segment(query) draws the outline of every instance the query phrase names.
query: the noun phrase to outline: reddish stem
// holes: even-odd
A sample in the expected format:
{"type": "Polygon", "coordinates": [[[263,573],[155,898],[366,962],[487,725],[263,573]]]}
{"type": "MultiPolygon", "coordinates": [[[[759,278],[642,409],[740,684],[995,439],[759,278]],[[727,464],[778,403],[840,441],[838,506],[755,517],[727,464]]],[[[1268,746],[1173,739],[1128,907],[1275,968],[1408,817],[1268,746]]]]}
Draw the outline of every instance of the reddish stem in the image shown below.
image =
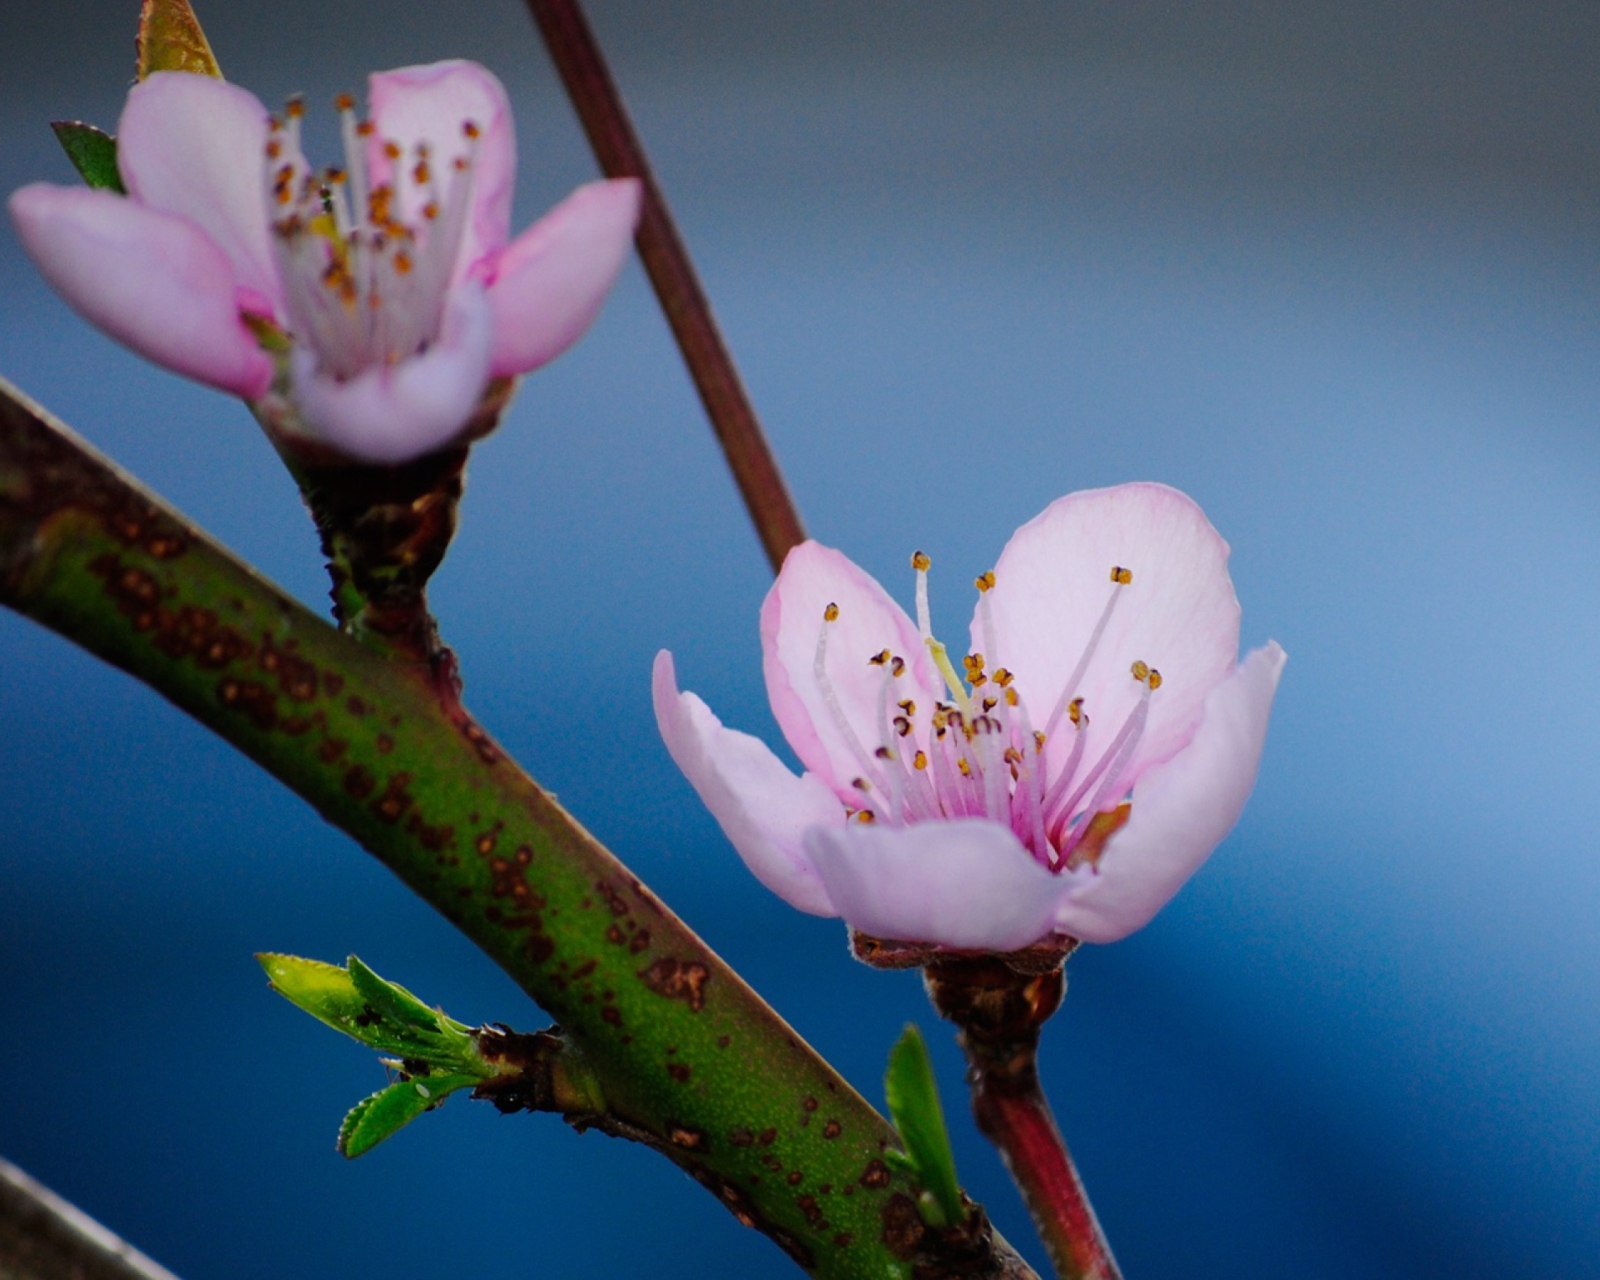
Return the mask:
{"type": "Polygon", "coordinates": [[[1030,1068],[1031,1084],[1019,1086],[1015,1081],[980,1080],[973,1085],[973,1111],[980,1129],[1000,1151],[1030,1210],[1059,1276],[1076,1280],[1120,1280],[1120,1274],[1077,1171],[1037,1081],[1037,1073],[1030,1068]]]}
{"type": "Polygon", "coordinates": [[[1061,963],[1043,972],[1021,972],[999,957],[936,959],[925,966],[925,980],[936,1009],[960,1027],[959,1040],[967,1058],[974,1116],[981,1131],[997,1147],[1020,1190],[1061,1280],[1121,1280],[1121,1275],[1038,1081],[1037,1052],[1040,1027],[1058,1008],[1065,984],[1061,963]]]}
{"type": "Polygon", "coordinates": [[[643,201],[636,241],[641,257],[774,571],[780,567],[787,552],[806,537],[804,527],[711,309],[625,107],[578,0],[526,0],[602,169],[610,177],[634,177],[642,183],[643,201]]]}

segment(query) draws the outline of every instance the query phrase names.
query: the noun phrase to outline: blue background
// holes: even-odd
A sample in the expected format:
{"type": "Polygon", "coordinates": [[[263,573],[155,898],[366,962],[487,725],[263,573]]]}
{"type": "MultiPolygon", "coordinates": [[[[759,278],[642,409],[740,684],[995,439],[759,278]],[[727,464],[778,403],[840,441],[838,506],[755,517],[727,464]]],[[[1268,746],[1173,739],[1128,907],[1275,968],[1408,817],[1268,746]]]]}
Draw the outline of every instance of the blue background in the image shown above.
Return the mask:
{"type": "MultiPolygon", "coordinates": [[[[1236,833],[1151,928],[1073,959],[1067,1004],[1045,1039],[1048,1089],[1130,1276],[1476,1277],[1600,1275],[1600,787],[1596,787],[1599,603],[1600,8],[1590,4],[1210,2],[602,4],[594,16],[810,526],[906,596],[912,547],[934,555],[936,612],[952,630],[1010,531],[1064,491],[1146,477],[1186,488],[1231,541],[1248,645],[1275,636],[1291,654],[1256,795],[1236,833]]],[[[138,685],[9,613],[0,631],[0,1150],[187,1278],[787,1275],[787,1261],[659,1160],[619,1143],[458,1101],[353,1165],[331,1147],[342,1110],[383,1081],[371,1055],[317,1027],[266,990],[253,950],[361,957],[464,1018],[539,1025],[540,1015],[487,960],[292,796],[138,685]]],[[[905,1019],[931,1030],[965,1182],[1041,1266],[1016,1196],[963,1111],[956,1053],[911,978],[854,966],[838,924],[798,916],[753,882],[665,757],[648,710],[648,662],[661,645],[729,723],[769,735],[754,619],[769,577],[640,270],[631,265],[590,338],[526,385],[505,426],[475,455],[461,536],[434,593],[475,709],[496,733],[869,1095],[905,1019]]],[[[305,600],[325,600],[313,536],[292,488],[242,407],[144,366],[78,322],[39,282],[7,230],[0,230],[0,370],[305,600]]],[[[272,102],[304,89],[327,147],[330,97],[374,68],[461,54],[482,59],[511,85],[522,143],[521,223],[594,170],[519,6],[283,2],[202,9],[225,70],[272,102]]],[[[114,124],[129,75],[133,2],[0,10],[0,188],[71,174],[44,125],[57,116],[114,124]]]]}

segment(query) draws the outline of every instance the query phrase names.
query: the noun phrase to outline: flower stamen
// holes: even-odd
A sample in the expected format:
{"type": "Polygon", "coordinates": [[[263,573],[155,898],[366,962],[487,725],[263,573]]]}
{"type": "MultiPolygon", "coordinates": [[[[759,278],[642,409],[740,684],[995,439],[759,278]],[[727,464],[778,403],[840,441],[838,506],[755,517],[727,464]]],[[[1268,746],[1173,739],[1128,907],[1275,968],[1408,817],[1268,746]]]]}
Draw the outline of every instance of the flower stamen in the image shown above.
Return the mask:
{"type": "Polygon", "coordinates": [[[267,147],[267,179],[272,205],[280,211],[273,224],[273,242],[285,288],[285,308],[292,333],[315,354],[319,370],[344,381],[375,365],[393,365],[422,352],[439,339],[447,298],[467,226],[478,132],[472,122],[465,123],[466,153],[454,166],[448,190],[441,196],[428,142],[416,144],[416,162],[408,172],[400,165],[401,147],[388,139],[379,148],[391,167],[392,181],[374,185],[368,159],[373,125],[356,119],[354,97],[344,93],[336,99],[345,165],[316,175],[304,164],[300,142],[304,103],[296,97],[287,104],[282,121],[274,119],[267,147]],[[413,226],[402,218],[401,181],[422,198],[422,214],[413,226]]]}
{"type": "Polygon", "coordinates": [[[831,719],[860,766],[865,776],[856,780],[855,785],[864,791],[868,785],[875,786],[884,796],[888,793],[875,762],[865,749],[846,716],[826,669],[828,632],[830,627],[839,617],[839,609],[836,603],[830,603],[825,607],[812,669],[831,719]]]}
{"type": "Polygon", "coordinates": [[[1046,723],[1044,732],[1048,736],[1054,734],[1071,701],[1076,697],[1078,688],[1101,641],[1122,593],[1120,589],[1132,583],[1132,570],[1122,566],[1113,566],[1110,572],[1111,592],[1083,653],[1064,686],[1055,707],[1046,723]]]}
{"type": "MultiPolygon", "coordinates": [[[[1135,661],[1132,670],[1133,678],[1142,685],[1140,699],[1105,751],[1049,823],[1049,832],[1059,849],[1063,865],[1087,828],[1088,822],[1123,781],[1123,772],[1141,737],[1147,720],[1152,687],[1149,680],[1151,669],[1143,661],[1135,661]],[[1083,819],[1069,836],[1067,831],[1073,815],[1086,794],[1103,776],[1105,780],[1089,806],[1083,810],[1083,819]]],[[[1071,773],[1063,773],[1063,780],[1070,777],[1071,773]]],[[[1157,672],[1156,686],[1161,683],[1157,672]]]]}

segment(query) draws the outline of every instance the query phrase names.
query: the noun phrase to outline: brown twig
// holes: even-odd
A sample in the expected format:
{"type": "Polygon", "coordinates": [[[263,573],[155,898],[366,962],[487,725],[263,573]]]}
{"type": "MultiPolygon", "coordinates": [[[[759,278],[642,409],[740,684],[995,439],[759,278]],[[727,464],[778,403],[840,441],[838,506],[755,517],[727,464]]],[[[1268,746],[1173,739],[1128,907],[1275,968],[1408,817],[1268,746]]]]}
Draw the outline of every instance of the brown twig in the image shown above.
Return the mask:
{"type": "Polygon", "coordinates": [[[0,1158],[0,1275],[13,1280],[177,1280],[173,1275],[15,1166],[0,1158]]]}
{"type": "Polygon", "coordinates": [[[526,0],[604,173],[613,178],[633,177],[642,183],[643,199],[636,245],[774,571],[780,567],[788,551],[806,538],[804,527],[701,285],[625,107],[578,0],[526,0]]]}
{"type": "Polygon", "coordinates": [[[941,1015],[959,1025],[959,1040],[967,1058],[974,1116],[981,1131],[997,1147],[1023,1195],[1061,1280],[1121,1280],[1121,1275],[1038,1081],[1037,1052],[1041,1026],[1058,1009],[1065,984],[1061,963],[1042,972],[1026,964],[1019,969],[997,956],[936,959],[923,969],[929,994],[941,1015]]]}

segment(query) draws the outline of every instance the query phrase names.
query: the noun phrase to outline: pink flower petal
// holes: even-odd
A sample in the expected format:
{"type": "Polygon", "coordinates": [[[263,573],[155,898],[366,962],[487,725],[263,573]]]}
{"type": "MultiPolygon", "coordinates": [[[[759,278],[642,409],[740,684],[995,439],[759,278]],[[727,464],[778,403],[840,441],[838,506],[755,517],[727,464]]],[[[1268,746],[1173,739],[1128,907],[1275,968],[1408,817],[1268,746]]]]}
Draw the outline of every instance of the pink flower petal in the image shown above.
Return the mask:
{"type": "Polygon", "coordinates": [[[525,372],[549,362],[578,340],[591,324],[628,256],[639,211],[640,185],[635,179],[594,182],[580,187],[544,217],[517,237],[494,261],[489,296],[495,327],[493,370],[496,376],[525,372]]]}
{"type": "Polygon", "coordinates": [[[413,459],[447,444],[465,425],[477,407],[488,382],[492,328],[487,301],[478,285],[468,282],[454,290],[447,301],[441,340],[423,353],[392,365],[375,365],[342,382],[318,371],[315,353],[297,344],[290,357],[291,378],[300,416],[311,435],[356,459],[379,464],[395,464],[413,459]]]}
{"type": "Polygon", "coordinates": [[[383,152],[384,143],[392,141],[401,148],[405,178],[397,184],[401,220],[416,224],[427,198],[409,179],[419,142],[431,148],[431,164],[441,188],[448,190],[455,160],[467,156],[470,148],[462,126],[470,121],[480,130],[472,173],[472,214],[464,235],[462,251],[453,278],[459,280],[479,262],[500,250],[508,240],[516,169],[516,148],[513,119],[505,91],[498,78],[478,64],[460,59],[375,73],[369,79],[369,110],[375,129],[368,151],[372,186],[394,181],[394,166],[383,152]]]}
{"type": "Polygon", "coordinates": [[[1148,771],[1134,789],[1128,823],[1106,843],[1097,872],[1086,869],[1072,874],[1070,889],[1054,919],[1059,930],[1087,942],[1104,943],[1118,940],[1146,924],[1198,868],[1236,823],[1255,783],[1274,696],[1287,655],[1275,642],[1254,651],[1205,700],[1202,718],[1190,744],[1167,762],[1148,771]]]}
{"type": "Polygon", "coordinates": [[[248,91],[209,76],[162,71],[132,88],[118,126],[118,163],[130,198],[151,208],[183,216],[200,228],[232,263],[236,285],[272,301],[278,311],[282,295],[268,237],[264,149],[268,130],[268,112],[248,91]]]}
{"type": "Polygon", "coordinates": [[[196,225],[182,218],[144,208],[130,199],[106,191],[33,184],[12,194],[8,208],[23,244],[45,278],[85,318],[140,355],[178,373],[249,399],[264,394],[272,378],[272,364],[239,320],[235,305],[234,270],[227,257],[196,225]]]}
{"type": "Polygon", "coordinates": [[[1064,886],[1028,854],[1008,827],[983,819],[965,819],[900,827],[859,823],[811,828],[804,844],[838,912],[852,927],[878,937],[965,949],[1012,950],[1031,944],[1052,931],[1053,915],[1064,886]]]}
{"type": "Polygon", "coordinates": [[[801,845],[804,832],[816,825],[843,825],[843,810],[826,786],[812,773],[797,778],[758,738],[726,728],[694,693],[678,692],[671,654],[663,649],[656,657],[653,673],[653,696],[658,725],[670,753],[750,870],[762,884],[800,910],[823,916],[838,915],[801,845]]]}
{"type": "MultiPolygon", "coordinates": [[[[1117,565],[1133,571],[1079,690],[1091,720],[1086,755],[1091,761],[1109,744],[1138,701],[1141,689],[1128,672],[1137,659],[1159,670],[1164,681],[1152,697],[1145,732],[1126,772],[1134,777],[1151,764],[1168,758],[1188,741],[1207,695],[1232,669],[1237,656],[1240,611],[1227,570],[1228,547],[1191,498],[1162,484],[1138,483],[1067,495],[1015,533],[995,566],[996,586],[988,593],[999,653],[985,656],[1011,670],[1037,728],[1042,728],[1086,646],[1111,592],[1110,570],[1117,565]]],[[[1047,748],[1053,767],[1060,768],[1071,746],[1071,732],[1057,731],[1047,748]]],[[[973,648],[985,651],[979,616],[972,623],[973,648]]]]}
{"type": "Polygon", "coordinates": [[[890,703],[912,698],[925,718],[942,686],[914,624],[876,581],[839,552],[809,540],[791,550],[761,609],[761,629],[767,690],[778,723],[805,767],[824,778],[843,802],[860,806],[863,797],[851,783],[872,771],[851,743],[851,735],[868,758],[884,740],[877,710],[885,669],[870,664],[869,658],[886,648],[907,661],[904,675],[894,682],[890,703]],[[831,709],[815,673],[815,659],[825,608],[837,603],[839,618],[828,625],[827,672],[849,733],[831,709]]]}

